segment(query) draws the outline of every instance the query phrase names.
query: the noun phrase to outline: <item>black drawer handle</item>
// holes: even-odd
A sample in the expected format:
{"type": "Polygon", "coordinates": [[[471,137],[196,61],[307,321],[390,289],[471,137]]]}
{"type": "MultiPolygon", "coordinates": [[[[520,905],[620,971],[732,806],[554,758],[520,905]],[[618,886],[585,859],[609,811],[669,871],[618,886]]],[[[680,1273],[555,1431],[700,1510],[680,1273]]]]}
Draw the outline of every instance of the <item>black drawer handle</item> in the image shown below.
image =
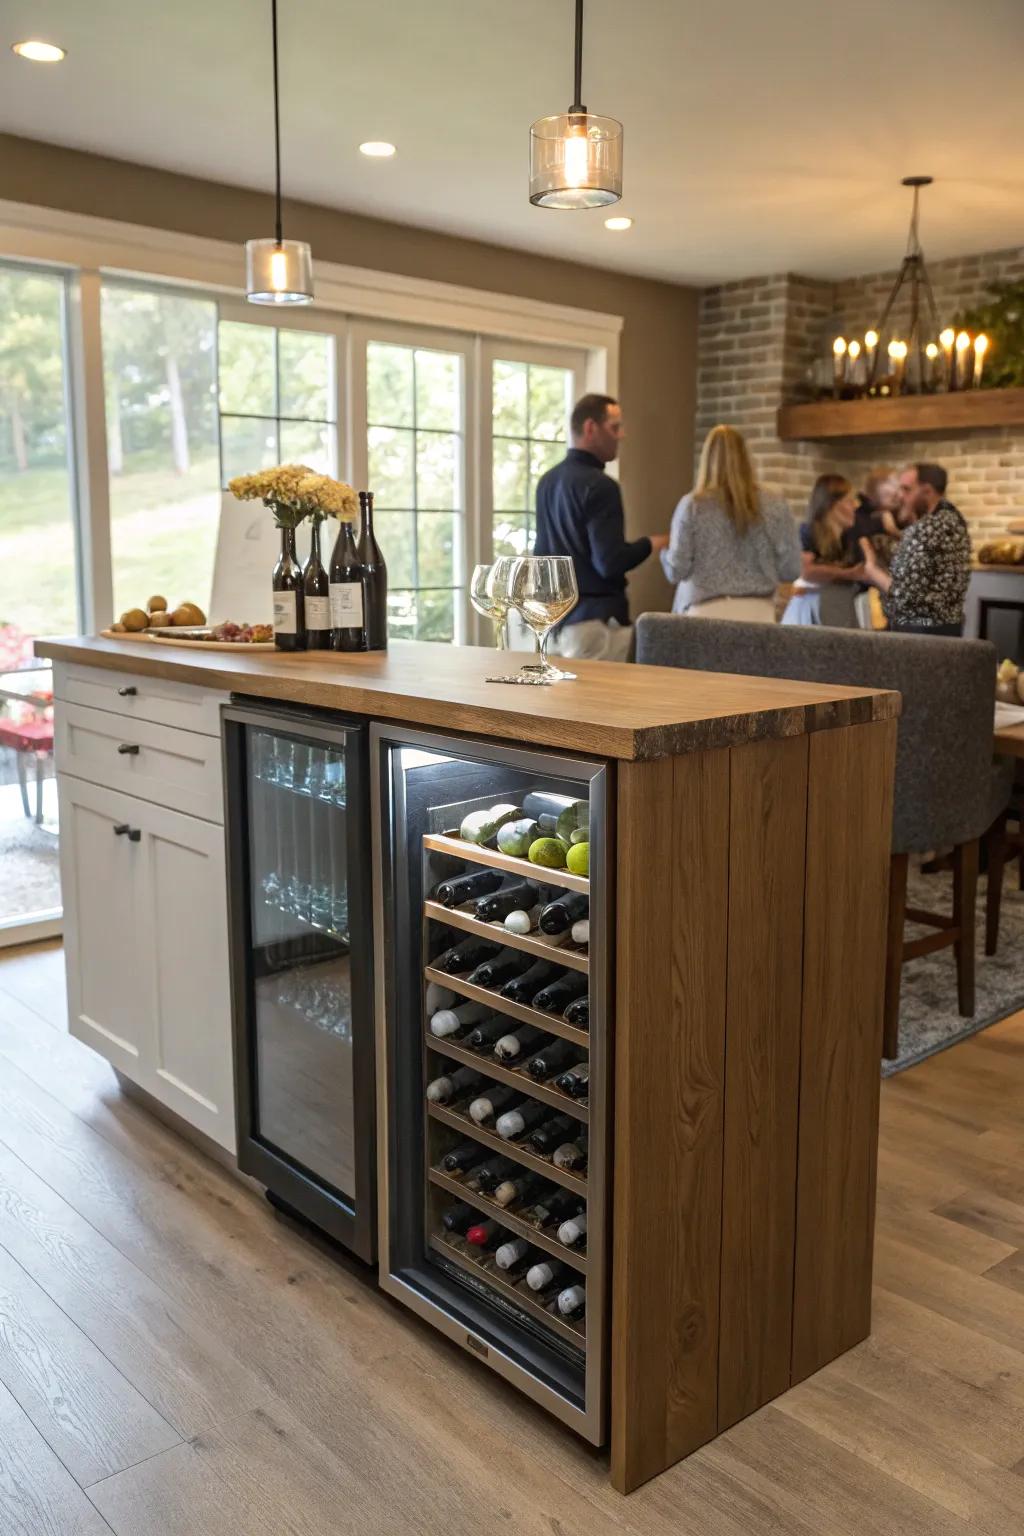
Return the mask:
{"type": "Polygon", "coordinates": [[[141,840],[141,830],[132,828],[128,823],[114,825],[113,829],[114,835],[121,836],[127,835],[130,842],[136,843],[141,840]]]}
{"type": "Polygon", "coordinates": [[[121,755],[138,755],[140,751],[140,746],[136,744],[121,743],[117,748],[117,752],[121,755]]]}
{"type": "Polygon", "coordinates": [[[122,697],[131,697],[137,695],[137,687],[133,685],[118,687],[118,695],[122,697]]]}

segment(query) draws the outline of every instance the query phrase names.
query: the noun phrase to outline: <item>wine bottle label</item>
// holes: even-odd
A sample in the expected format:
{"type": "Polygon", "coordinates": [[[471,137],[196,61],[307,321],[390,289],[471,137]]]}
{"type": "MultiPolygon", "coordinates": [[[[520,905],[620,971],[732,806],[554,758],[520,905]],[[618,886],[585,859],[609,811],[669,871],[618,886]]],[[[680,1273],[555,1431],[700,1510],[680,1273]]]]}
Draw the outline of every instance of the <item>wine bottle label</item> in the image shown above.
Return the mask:
{"type": "Polygon", "coordinates": [[[306,595],[305,600],[305,616],[307,629],[317,631],[328,630],[331,626],[330,600],[326,597],[306,595]]]}
{"type": "Polygon", "coordinates": [[[273,627],[276,634],[297,634],[297,594],[293,591],[274,591],[273,596],[273,627]]]}
{"type": "Polygon", "coordinates": [[[337,629],[354,628],[361,628],[363,623],[363,592],[362,583],[358,581],[345,583],[331,583],[329,587],[330,619],[332,627],[337,629]]]}

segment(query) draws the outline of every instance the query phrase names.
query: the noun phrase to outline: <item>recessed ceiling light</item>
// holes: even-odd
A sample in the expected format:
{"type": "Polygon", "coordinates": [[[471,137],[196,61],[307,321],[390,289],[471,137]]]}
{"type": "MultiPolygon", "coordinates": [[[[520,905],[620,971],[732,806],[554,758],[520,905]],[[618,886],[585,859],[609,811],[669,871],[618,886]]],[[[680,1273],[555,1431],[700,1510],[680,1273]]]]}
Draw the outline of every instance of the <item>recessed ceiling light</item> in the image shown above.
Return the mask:
{"type": "Polygon", "coordinates": [[[57,45],[39,40],[27,40],[12,45],[12,51],[17,55],[34,62],[56,63],[66,58],[66,51],[57,45]]]}
{"type": "Polygon", "coordinates": [[[613,231],[623,231],[628,229],[632,226],[633,222],[632,218],[625,216],[614,216],[605,220],[604,223],[606,228],[613,231]]]}
{"type": "Polygon", "coordinates": [[[396,145],[386,141],[367,141],[360,144],[359,149],[364,156],[375,158],[392,158],[396,153],[396,145]]]}

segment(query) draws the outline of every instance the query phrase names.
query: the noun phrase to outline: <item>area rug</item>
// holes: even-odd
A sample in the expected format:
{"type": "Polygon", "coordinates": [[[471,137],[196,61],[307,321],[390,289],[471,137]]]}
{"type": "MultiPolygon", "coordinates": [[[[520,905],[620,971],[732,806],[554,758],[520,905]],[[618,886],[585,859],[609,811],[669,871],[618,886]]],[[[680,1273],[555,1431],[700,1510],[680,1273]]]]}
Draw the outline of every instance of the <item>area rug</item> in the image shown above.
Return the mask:
{"type": "MultiPolygon", "coordinates": [[[[955,963],[952,947],[910,962],[903,966],[900,1017],[900,1055],[896,1061],[883,1063],[883,1077],[899,1072],[1024,1008],[1024,893],[1018,890],[1018,866],[1015,862],[1005,871],[998,954],[992,958],[984,955],[986,880],[983,875],[979,882],[976,916],[976,1009],[974,1017],[966,1020],[957,1012],[955,963]]],[[[912,866],[908,881],[907,905],[938,912],[952,912],[952,878],[950,874],[923,875],[912,866]]],[[[931,930],[908,923],[907,937],[917,937],[931,930]]]]}

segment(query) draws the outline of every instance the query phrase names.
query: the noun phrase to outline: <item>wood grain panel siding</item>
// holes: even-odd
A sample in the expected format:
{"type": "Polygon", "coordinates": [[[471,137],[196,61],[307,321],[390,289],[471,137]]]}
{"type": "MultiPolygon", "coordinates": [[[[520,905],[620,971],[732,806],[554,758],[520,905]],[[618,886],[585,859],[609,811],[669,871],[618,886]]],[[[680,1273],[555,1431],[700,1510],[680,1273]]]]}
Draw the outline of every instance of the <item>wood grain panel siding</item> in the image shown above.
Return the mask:
{"type": "Polygon", "coordinates": [[[619,768],[618,821],[615,1210],[613,1269],[611,1409],[611,1476],[616,1489],[628,1492],[716,1434],[722,1132],[727,924],[728,756],[720,752],[619,768]]]}
{"type": "Polygon", "coordinates": [[[725,1429],[789,1387],[790,1375],[803,929],[807,764],[807,739],[757,744],[730,753],[729,938],[721,1276],[718,1430],[725,1429]]]}
{"type": "Polygon", "coordinates": [[[803,1007],[792,1380],[798,1382],[868,1335],[870,1325],[887,898],[897,723],[885,722],[817,736],[810,742],[808,798],[803,1007]]]}

